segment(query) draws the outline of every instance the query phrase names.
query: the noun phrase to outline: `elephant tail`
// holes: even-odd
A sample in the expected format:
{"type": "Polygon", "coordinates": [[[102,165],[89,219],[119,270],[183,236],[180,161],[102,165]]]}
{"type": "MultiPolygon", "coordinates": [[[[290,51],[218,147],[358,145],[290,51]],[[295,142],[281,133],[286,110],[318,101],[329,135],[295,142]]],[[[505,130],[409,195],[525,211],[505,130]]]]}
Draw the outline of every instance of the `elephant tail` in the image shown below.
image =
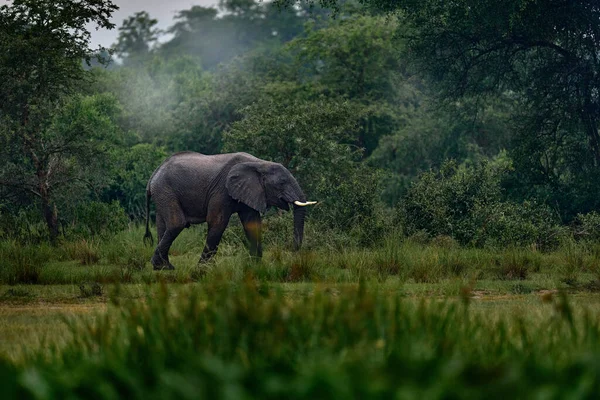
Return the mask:
{"type": "Polygon", "coordinates": [[[148,185],[146,193],[146,231],[143,240],[147,246],[148,242],[152,245],[154,244],[153,236],[152,235],[149,228],[150,210],[150,204],[151,194],[149,185],[148,185]]]}

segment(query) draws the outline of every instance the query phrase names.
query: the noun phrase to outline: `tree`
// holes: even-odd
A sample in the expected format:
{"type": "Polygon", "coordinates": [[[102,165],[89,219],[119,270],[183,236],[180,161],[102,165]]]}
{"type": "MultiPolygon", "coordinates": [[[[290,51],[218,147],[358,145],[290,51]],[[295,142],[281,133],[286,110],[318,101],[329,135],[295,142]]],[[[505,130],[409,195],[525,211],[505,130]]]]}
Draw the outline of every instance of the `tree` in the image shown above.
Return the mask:
{"type": "Polygon", "coordinates": [[[304,35],[295,39],[287,46],[288,50],[295,58],[295,64],[303,85],[316,96],[343,97],[362,109],[363,118],[353,140],[354,144],[365,150],[364,155],[368,156],[377,147],[380,136],[389,134],[404,124],[406,115],[419,105],[418,81],[412,82],[403,59],[402,42],[398,41],[395,34],[400,26],[394,21],[388,21],[384,18],[361,15],[348,15],[346,19],[333,22],[326,27],[318,28],[308,25],[304,35]]]}
{"type": "Polygon", "coordinates": [[[160,52],[169,56],[185,54],[200,57],[205,68],[214,69],[218,64],[226,62],[237,56],[262,45],[276,45],[291,39],[302,31],[302,25],[307,19],[307,15],[291,8],[280,11],[273,4],[252,0],[223,0],[219,2],[219,8],[195,6],[187,10],[180,11],[175,17],[176,23],[166,31],[174,36],[160,47],[160,52]]]}
{"type": "Polygon", "coordinates": [[[148,55],[152,49],[153,45],[157,41],[161,31],[155,27],[159,20],[150,17],[146,11],[142,11],[136,13],[123,21],[122,26],[118,28],[119,34],[117,43],[113,46],[117,55],[125,58],[125,62],[131,63],[148,55]]]}
{"type": "Polygon", "coordinates": [[[56,188],[53,182],[65,180],[62,166],[63,154],[72,152],[77,142],[87,139],[71,132],[67,134],[52,127],[56,121],[51,117],[62,109],[69,96],[76,92],[78,85],[89,76],[82,66],[82,60],[90,60],[93,53],[90,47],[90,34],[86,27],[88,23],[94,23],[100,28],[114,28],[109,19],[116,6],[109,0],[15,0],[11,4],[0,7],[0,71],[0,99],[0,119],[2,160],[0,182],[4,189],[18,190],[38,199],[48,228],[50,239],[54,242],[58,234],[57,213],[52,199],[56,188]],[[14,176],[24,177],[17,181],[14,176]]]}
{"type": "Polygon", "coordinates": [[[492,99],[484,104],[468,99],[449,104],[441,104],[433,98],[433,93],[426,92],[420,95],[420,106],[412,112],[403,114],[406,123],[388,135],[381,137],[379,144],[368,159],[370,165],[381,168],[388,173],[381,198],[391,205],[396,204],[405,194],[411,182],[420,174],[433,168],[439,168],[447,158],[462,162],[476,162],[482,159],[493,157],[508,147],[512,138],[511,115],[514,101],[509,96],[492,99]]]}
{"type": "Polygon", "coordinates": [[[598,122],[600,118],[600,57],[600,7],[596,0],[567,1],[545,0],[536,1],[522,0],[497,1],[493,0],[463,0],[448,2],[428,0],[418,2],[406,0],[362,0],[387,11],[399,11],[414,28],[414,34],[410,35],[409,45],[421,62],[422,68],[443,85],[447,97],[456,98],[466,95],[479,95],[510,90],[520,94],[534,114],[538,132],[548,125],[560,128],[561,122],[565,115],[571,116],[566,123],[571,131],[578,130],[585,132],[592,157],[600,167],[600,136],[598,132],[598,122]],[[572,118],[577,119],[574,126],[572,118]]]}

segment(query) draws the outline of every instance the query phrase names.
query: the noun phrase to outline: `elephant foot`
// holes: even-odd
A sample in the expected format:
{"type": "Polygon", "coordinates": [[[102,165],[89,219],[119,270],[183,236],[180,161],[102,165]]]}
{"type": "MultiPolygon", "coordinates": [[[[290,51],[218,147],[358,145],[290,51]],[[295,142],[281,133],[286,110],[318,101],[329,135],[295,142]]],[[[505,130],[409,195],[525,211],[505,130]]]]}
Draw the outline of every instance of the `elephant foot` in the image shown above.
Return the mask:
{"type": "Polygon", "coordinates": [[[160,265],[156,266],[158,265],[153,266],[153,269],[156,270],[173,270],[176,268],[171,264],[170,263],[168,264],[160,265]]]}
{"type": "Polygon", "coordinates": [[[201,264],[205,264],[211,261],[211,260],[216,253],[216,251],[210,251],[208,252],[204,251],[201,255],[201,257],[198,263],[199,265],[201,264]]]}
{"type": "Polygon", "coordinates": [[[156,270],[173,270],[176,268],[167,260],[166,260],[159,256],[154,255],[151,259],[151,264],[153,265],[153,269],[156,270]]]}

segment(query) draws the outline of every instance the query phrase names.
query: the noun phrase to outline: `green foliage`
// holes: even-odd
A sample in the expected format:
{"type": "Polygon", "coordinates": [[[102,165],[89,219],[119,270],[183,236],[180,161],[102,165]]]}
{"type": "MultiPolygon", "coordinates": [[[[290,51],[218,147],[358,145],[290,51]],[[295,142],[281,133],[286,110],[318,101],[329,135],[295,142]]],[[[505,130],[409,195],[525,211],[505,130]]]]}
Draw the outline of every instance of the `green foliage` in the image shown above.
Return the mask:
{"type": "Polygon", "coordinates": [[[0,208],[0,239],[5,240],[14,240],[20,243],[27,244],[36,244],[47,240],[47,227],[41,219],[37,209],[25,208],[17,209],[14,207],[4,207],[0,208]]]}
{"type": "Polygon", "coordinates": [[[593,0],[557,4],[551,0],[534,1],[522,0],[493,1],[465,0],[441,3],[437,0],[413,1],[366,0],[362,2],[386,12],[398,12],[401,21],[412,27],[407,43],[412,59],[425,74],[442,89],[440,98],[451,101],[469,96],[495,98],[509,94],[517,106],[515,116],[515,142],[510,145],[517,172],[513,190],[518,200],[534,198],[558,208],[563,221],[572,221],[577,214],[597,209],[600,190],[597,183],[600,160],[600,138],[597,125],[600,119],[599,88],[600,64],[597,60],[600,44],[595,40],[600,12],[593,0]]]}
{"type": "MultiPolygon", "coordinates": [[[[110,232],[99,219],[105,218],[119,230],[125,220],[112,201],[117,201],[131,220],[144,215],[145,185],[152,171],[173,151],[189,150],[212,154],[227,151],[243,151],[284,164],[296,176],[309,197],[320,202],[310,213],[315,232],[332,237],[329,246],[338,249],[344,242],[377,246],[387,231],[404,229],[380,203],[400,207],[406,235],[448,238],[463,245],[554,248],[569,234],[557,225],[559,219],[583,231],[590,230],[576,216],[599,208],[597,115],[595,47],[584,13],[587,2],[545,12],[546,3],[512,0],[503,5],[465,0],[454,3],[362,1],[370,7],[362,10],[355,2],[339,2],[336,19],[321,18],[329,13],[318,5],[338,3],[326,1],[279,10],[276,4],[245,0],[222,1],[217,8],[194,7],[179,12],[166,42],[158,43],[158,21],[142,11],[123,21],[116,49],[124,62],[107,68],[82,68],[81,60],[91,54],[86,20],[110,28],[109,15],[115,8],[110,1],[54,4],[24,0],[3,7],[0,43],[9,51],[0,56],[0,75],[8,77],[0,86],[6,100],[0,109],[0,205],[0,236],[30,243],[41,241],[40,226],[45,223],[54,242],[61,229],[71,238],[92,238],[110,232]],[[485,166],[485,161],[507,148],[513,166],[485,166]],[[546,26],[572,27],[573,38],[546,26]],[[395,19],[382,15],[381,11],[402,10],[395,19]],[[441,167],[446,159],[454,159],[461,167],[441,167]],[[115,222],[106,215],[107,209],[115,211],[115,222]],[[426,173],[441,168],[448,173],[426,173]]],[[[143,265],[138,256],[121,264],[143,265]]],[[[277,237],[278,225],[269,239],[282,244],[277,237]]]]}
{"type": "Polygon", "coordinates": [[[116,54],[125,58],[126,63],[130,64],[141,61],[151,50],[153,45],[159,38],[160,30],[155,27],[159,20],[151,18],[147,12],[142,11],[136,13],[123,21],[122,25],[119,29],[119,34],[117,43],[113,46],[116,54]]]}
{"type": "Polygon", "coordinates": [[[351,103],[360,114],[359,127],[352,133],[352,143],[363,149],[367,156],[378,146],[379,137],[396,129],[403,124],[406,117],[421,100],[417,82],[411,81],[402,58],[403,43],[396,34],[399,28],[395,21],[383,18],[355,15],[320,28],[311,23],[305,29],[305,35],[295,39],[285,48],[294,56],[294,64],[301,74],[300,83],[311,96],[340,97],[351,103]]]}
{"type": "Polygon", "coordinates": [[[83,59],[89,59],[92,53],[90,47],[90,35],[87,24],[92,24],[98,27],[111,29],[114,25],[109,21],[110,14],[118,8],[109,0],[94,1],[87,0],[76,2],[62,0],[58,1],[42,0],[20,0],[0,6],[0,45],[5,50],[0,56],[0,75],[4,77],[0,84],[0,96],[3,100],[0,106],[0,110],[3,122],[7,122],[5,118],[27,127],[31,136],[44,125],[52,114],[52,108],[64,95],[73,93],[77,83],[84,79],[86,74],[81,65],[83,59]]]}
{"type": "MultiPolygon", "coordinates": [[[[111,29],[114,25],[109,21],[110,13],[118,8],[109,0],[55,1],[20,0],[0,7],[0,45],[4,50],[0,56],[0,96],[3,100],[0,104],[0,158],[5,161],[0,167],[0,188],[4,191],[19,191],[30,199],[39,198],[42,214],[47,223],[50,240],[56,241],[58,230],[53,192],[61,182],[70,181],[71,166],[65,161],[78,152],[80,146],[86,147],[89,132],[82,132],[83,139],[73,137],[71,133],[53,130],[60,121],[55,115],[69,112],[69,104],[62,110],[70,95],[75,94],[78,86],[88,75],[82,66],[82,60],[89,60],[91,56],[89,25],[111,29]]],[[[75,99],[70,104],[77,103],[79,99],[75,99]]]]}
{"type": "Polygon", "coordinates": [[[563,221],[569,223],[574,221],[579,213],[587,213],[600,207],[600,170],[590,150],[588,140],[570,114],[564,114],[557,122],[546,122],[531,109],[526,109],[519,114],[522,122],[519,126],[511,146],[510,153],[514,160],[515,172],[510,188],[513,198],[535,198],[557,207],[563,221]]]}
{"type": "Polygon", "coordinates": [[[559,225],[559,221],[546,206],[527,202],[520,204],[507,201],[503,198],[501,184],[511,166],[509,160],[498,158],[493,162],[481,162],[471,166],[450,162],[446,162],[439,171],[424,173],[410,188],[400,207],[400,212],[409,235],[423,229],[429,236],[448,235],[462,243],[479,246],[526,246],[533,245],[544,250],[556,247],[565,234],[559,225]]]}
{"type": "Polygon", "coordinates": [[[112,155],[114,162],[112,170],[113,177],[110,186],[103,191],[102,198],[110,201],[118,200],[126,213],[130,218],[141,219],[145,216],[146,192],[146,186],[153,172],[162,162],[168,156],[164,148],[149,144],[142,143],[123,149],[115,149],[112,155]]]}
{"type": "Polygon", "coordinates": [[[348,233],[359,238],[359,242],[363,245],[370,245],[380,241],[389,228],[389,224],[384,221],[390,217],[380,204],[379,193],[379,184],[380,176],[374,171],[361,164],[358,164],[343,174],[339,169],[337,174],[332,174],[327,177],[324,173],[325,179],[321,179],[315,190],[316,199],[323,202],[310,213],[320,223],[328,226],[335,230],[348,233]]]}
{"type": "MultiPolygon", "coordinates": [[[[42,215],[50,231],[51,238],[55,239],[58,234],[58,222],[57,209],[63,210],[78,200],[86,198],[92,190],[98,189],[107,184],[108,178],[106,171],[110,151],[119,140],[117,127],[115,121],[121,109],[113,96],[105,94],[97,94],[88,96],[72,96],[49,118],[46,127],[27,143],[16,143],[23,139],[16,136],[7,139],[7,146],[1,150],[8,152],[0,169],[0,192],[5,193],[7,197],[22,196],[21,204],[28,206],[41,204],[42,215]]],[[[13,208],[18,211],[18,207],[13,208]]]]}
{"type": "Polygon", "coordinates": [[[406,192],[412,181],[420,174],[432,168],[439,168],[446,159],[452,159],[458,162],[477,162],[482,158],[495,156],[510,144],[510,113],[511,107],[509,98],[498,99],[483,106],[477,102],[470,100],[444,105],[434,101],[428,96],[423,96],[421,105],[413,111],[402,115],[406,120],[405,124],[392,133],[381,138],[377,147],[368,159],[369,165],[383,169],[388,174],[385,180],[382,197],[390,206],[396,204],[406,192]]]}
{"type": "Polygon", "coordinates": [[[600,241],[600,213],[593,211],[586,214],[578,214],[576,222],[575,233],[574,231],[576,237],[584,240],[595,241],[600,241]]]}
{"type": "Polygon", "coordinates": [[[84,202],[79,204],[73,209],[71,219],[70,225],[66,227],[67,231],[66,236],[73,238],[89,238],[104,235],[113,235],[125,229],[129,220],[122,207],[116,200],[111,203],[106,203],[95,201],[84,202]]]}
{"type": "MultiPolygon", "coordinates": [[[[362,398],[427,397],[433,392],[455,397],[503,397],[518,393],[526,398],[544,395],[563,397],[576,393],[581,396],[593,396],[598,390],[598,380],[588,378],[599,373],[595,358],[600,327],[590,312],[576,313],[566,296],[549,297],[543,316],[526,323],[523,317],[501,314],[496,320],[456,302],[413,302],[371,287],[337,289],[334,294],[319,290],[294,300],[249,278],[243,285],[222,284],[196,287],[170,299],[167,287],[143,301],[122,303],[122,298],[113,297],[118,306],[105,316],[70,324],[69,331],[72,341],[48,359],[40,358],[36,365],[16,366],[4,361],[0,366],[6,391],[28,398],[40,393],[49,398],[68,397],[74,393],[83,393],[99,398],[113,398],[124,394],[137,398],[156,397],[267,398],[346,398],[356,394],[362,398]]],[[[94,295],[92,286],[81,290],[86,295],[94,295]]]]}
{"type": "Polygon", "coordinates": [[[224,151],[247,151],[257,156],[281,163],[296,175],[303,186],[317,181],[317,177],[332,170],[343,171],[357,158],[356,150],[344,143],[356,126],[356,110],[343,101],[307,101],[302,99],[288,98],[284,94],[274,100],[264,99],[243,110],[243,119],[235,123],[225,135],[224,151]]]}

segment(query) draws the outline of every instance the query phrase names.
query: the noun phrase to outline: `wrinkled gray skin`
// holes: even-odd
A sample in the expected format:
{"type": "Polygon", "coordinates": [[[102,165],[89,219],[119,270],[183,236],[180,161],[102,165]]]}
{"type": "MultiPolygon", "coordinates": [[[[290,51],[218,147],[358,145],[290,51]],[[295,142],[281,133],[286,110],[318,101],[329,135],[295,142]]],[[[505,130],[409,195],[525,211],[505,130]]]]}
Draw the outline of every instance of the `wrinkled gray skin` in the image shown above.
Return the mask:
{"type": "MultiPolygon", "coordinates": [[[[289,211],[289,204],[295,201],[305,202],[306,198],[298,183],[289,171],[280,164],[262,160],[246,153],[235,153],[215,155],[205,155],[193,152],[183,152],[172,155],[157,168],[150,179],[147,186],[146,234],[144,239],[153,242],[152,236],[149,230],[149,210],[151,196],[156,204],[156,222],[158,238],[158,244],[151,261],[155,269],[173,269],[168,256],[171,245],[180,232],[191,225],[208,222],[208,232],[205,246],[200,261],[206,261],[215,254],[222,236],[233,213],[237,213],[241,221],[250,246],[251,256],[262,257],[261,238],[261,215],[270,205],[289,211]]],[[[304,228],[305,208],[294,205],[294,241],[296,249],[301,246],[304,228]]]]}

